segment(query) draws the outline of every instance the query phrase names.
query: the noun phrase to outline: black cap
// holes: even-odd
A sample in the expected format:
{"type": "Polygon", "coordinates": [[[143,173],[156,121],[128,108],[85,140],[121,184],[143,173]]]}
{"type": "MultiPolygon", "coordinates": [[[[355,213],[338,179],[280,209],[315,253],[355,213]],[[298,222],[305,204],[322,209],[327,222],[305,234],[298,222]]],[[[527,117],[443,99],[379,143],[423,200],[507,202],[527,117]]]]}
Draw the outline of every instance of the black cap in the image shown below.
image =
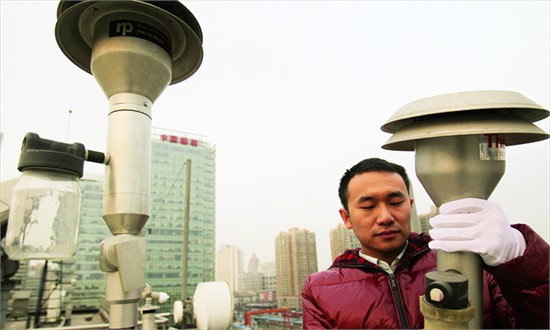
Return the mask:
{"type": "Polygon", "coordinates": [[[83,176],[83,169],[86,156],[86,151],[84,145],[79,143],[68,144],[50,140],[42,139],[37,133],[27,133],[23,141],[18,166],[18,170],[22,172],[26,170],[45,169],[60,172],[65,172],[77,175],[79,178],[83,176]]]}
{"type": "Polygon", "coordinates": [[[426,283],[426,298],[429,303],[437,307],[456,310],[459,309],[464,309],[468,307],[468,278],[460,273],[450,270],[448,271],[437,271],[429,272],[425,275],[426,283]],[[433,301],[430,292],[435,289],[440,290],[443,294],[441,301],[433,301]]]}

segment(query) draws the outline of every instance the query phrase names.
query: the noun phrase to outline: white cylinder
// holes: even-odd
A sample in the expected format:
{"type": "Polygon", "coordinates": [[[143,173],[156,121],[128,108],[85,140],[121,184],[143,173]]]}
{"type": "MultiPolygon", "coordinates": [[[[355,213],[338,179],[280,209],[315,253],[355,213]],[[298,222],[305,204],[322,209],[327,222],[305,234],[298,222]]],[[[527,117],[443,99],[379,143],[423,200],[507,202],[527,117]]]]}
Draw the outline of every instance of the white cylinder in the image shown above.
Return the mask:
{"type": "Polygon", "coordinates": [[[193,299],[194,316],[196,320],[196,325],[198,329],[227,329],[231,326],[233,308],[233,304],[230,290],[227,282],[203,282],[198,284],[193,299]]]}

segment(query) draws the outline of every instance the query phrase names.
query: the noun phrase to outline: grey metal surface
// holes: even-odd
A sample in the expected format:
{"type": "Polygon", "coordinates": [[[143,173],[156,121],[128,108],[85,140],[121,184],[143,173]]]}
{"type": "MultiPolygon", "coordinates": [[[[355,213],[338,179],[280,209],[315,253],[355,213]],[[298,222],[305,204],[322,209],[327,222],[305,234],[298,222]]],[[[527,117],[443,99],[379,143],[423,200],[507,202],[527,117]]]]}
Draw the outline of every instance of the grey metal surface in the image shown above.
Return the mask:
{"type": "Polygon", "coordinates": [[[523,118],[531,122],[535,122],[549,116],[549,111],[523,95],[519,93],[511,91],[493,90],[482,90],[480,91],[470,91],[446,94],[429,97],[413,101],[399,108],[381,128],[384,132],[394,133],[403,127],[416,121],[459,112],[466,114],[472,111],[477,113],[484,112],[495,114],[500,114],[515,115],[523,118]]]}
{"type": "Polygon", "coordinates": [[[174,84],[184,80],[193,75],[200,66],[203,58],[202,39],[202,33],[196,19],[182,4],[177,1],[170,6],[178,10],[174,14],[156,5],[147,2],[131,0],[133,1],[83,1],[79,2],[67,1],[61,1],[58,10],[58,19],[55,29],[55,34],[58,45],[63,52],[73,63],[86,72],[91,73],[91,55],[94,44],[95,23],[101,18],[117,12],[123,12],[140,16],[140,20],[145,20],[163,33],[169,38],[172,45],[172,50],[170,56],[172,60],[172,76],[170,84],[174,84]]]}

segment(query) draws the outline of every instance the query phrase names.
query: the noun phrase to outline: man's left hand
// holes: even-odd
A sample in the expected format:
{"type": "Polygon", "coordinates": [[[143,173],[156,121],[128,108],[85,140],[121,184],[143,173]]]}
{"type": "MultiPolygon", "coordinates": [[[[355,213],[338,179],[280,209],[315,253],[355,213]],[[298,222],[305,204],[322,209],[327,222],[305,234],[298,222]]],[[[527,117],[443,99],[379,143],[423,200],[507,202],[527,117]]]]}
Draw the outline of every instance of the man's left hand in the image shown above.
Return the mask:
{"type": "Polygon", "coordinates": [[[526,244],[523,234],[510,226],[500,206],[494,203],[485,200],[474,198],[466,198],[442,204],[440,208],[440,214],[429,220],[433,228],[429,233],[433,240],[429,244],[430,249],[438,249],[450,252],[464,251],[479,254],[485,263],[490,266],[498,266],[524,254],[526,244]]]}

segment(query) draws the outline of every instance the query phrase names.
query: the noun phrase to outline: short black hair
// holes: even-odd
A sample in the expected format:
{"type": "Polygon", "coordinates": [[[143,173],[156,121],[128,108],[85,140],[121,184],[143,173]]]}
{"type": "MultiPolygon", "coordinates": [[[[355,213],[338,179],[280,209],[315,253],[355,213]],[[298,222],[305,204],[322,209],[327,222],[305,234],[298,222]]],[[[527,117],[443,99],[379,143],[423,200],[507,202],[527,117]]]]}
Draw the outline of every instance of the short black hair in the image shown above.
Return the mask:
{"type": "Polygon", "coordinates": [[[349,198],[348,189],[349,183],[354,176],[368,172],[380,172],[397,173],[402,177],[407,189],[407,193],[410,194],[409,189],[410,182],[408,176],[404,167],[400,165],[378,158],[368,158],[370,159],[365,159],[356,164],[345,172],[341,179],[338,192],[341,203],[344,209],[348,210],[348,196],[349,198]]]}

